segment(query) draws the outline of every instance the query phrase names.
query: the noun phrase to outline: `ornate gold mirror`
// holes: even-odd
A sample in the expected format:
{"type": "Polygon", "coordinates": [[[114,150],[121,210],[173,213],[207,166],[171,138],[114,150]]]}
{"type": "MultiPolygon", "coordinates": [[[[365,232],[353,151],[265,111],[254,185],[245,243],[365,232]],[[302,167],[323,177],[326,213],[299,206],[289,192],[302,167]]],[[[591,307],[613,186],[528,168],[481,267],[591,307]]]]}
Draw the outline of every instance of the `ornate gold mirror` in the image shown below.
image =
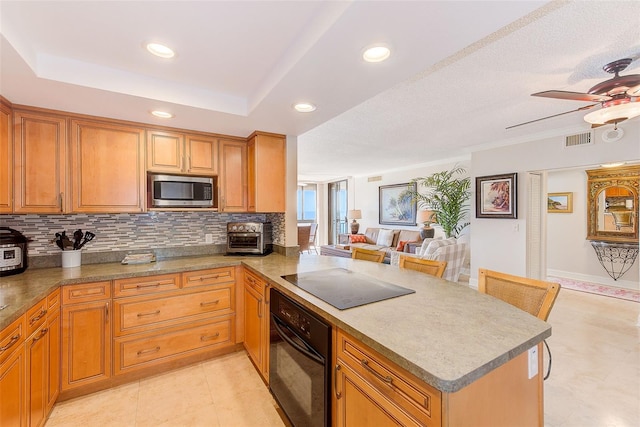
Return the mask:
{"type": "Polygon", "coordinates": [[[588,230],[587,239],[596,241],[630,243],[638,243],[638,207],[639,203],[638,194],[640,178],[640,166],[631,166],[612,169],[606,168],[586,171],[588,178],[588,190],[587,194],[588,210],[587,222],[588,230]]]}

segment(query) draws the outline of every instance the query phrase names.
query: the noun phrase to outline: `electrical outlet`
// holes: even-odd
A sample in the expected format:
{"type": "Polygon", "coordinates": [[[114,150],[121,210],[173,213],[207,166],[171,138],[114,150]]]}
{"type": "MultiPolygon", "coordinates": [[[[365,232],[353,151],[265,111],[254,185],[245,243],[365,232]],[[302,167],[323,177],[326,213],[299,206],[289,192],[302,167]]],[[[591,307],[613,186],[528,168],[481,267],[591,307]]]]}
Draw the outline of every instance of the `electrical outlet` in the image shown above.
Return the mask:
{"type": "Polygon", "coordinates": [[[205,235],[205,243],[209,244],[213,243],[213,234],[208,234],[210,233],[206,234],[205,235]]]}
{"type": "Polygon", "coordinates": [[[534,377],[538,374],[538,347],[536,346],[528,349],[528,378],[530,379],[534,377]]]}

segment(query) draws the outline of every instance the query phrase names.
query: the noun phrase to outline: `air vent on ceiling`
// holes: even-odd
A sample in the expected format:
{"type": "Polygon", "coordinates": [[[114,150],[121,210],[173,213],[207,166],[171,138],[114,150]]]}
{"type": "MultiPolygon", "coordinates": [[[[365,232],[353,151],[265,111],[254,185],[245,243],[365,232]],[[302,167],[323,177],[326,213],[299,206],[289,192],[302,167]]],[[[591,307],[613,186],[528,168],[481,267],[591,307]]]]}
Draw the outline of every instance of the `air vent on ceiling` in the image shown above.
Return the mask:
{"type": "Polygon", "coordinates": [[[587,132],[585,133],[578,134],[567,136],[565,138],[565,148],[584,145],[588,145],[593,143],[593,132],[587,132]]]}
{"type": "Polygon", "coordinates": [[[374,176],[372,177],[368,177],[368,182],[382,181],[380,180],[382,180],[382,176],[374,176]]]}

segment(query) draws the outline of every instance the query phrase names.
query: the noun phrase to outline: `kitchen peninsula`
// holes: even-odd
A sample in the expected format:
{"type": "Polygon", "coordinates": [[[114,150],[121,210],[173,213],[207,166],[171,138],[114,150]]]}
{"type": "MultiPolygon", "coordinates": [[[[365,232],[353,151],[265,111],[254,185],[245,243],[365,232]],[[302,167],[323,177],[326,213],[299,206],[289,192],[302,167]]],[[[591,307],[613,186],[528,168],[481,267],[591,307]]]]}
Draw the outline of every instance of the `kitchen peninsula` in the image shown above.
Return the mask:
{"type": "MultiPolygon", "coordinates": [[[[403,271],[391,266],[342,258],[318,256],[287,257],[273,254],[265,257],[239,257],[219,256],[174,258],[143,265],[97,264],[68,269],[31,269],[20,275],[4,277],[0,289],[0,305],[9,304],[7,309],[0,311],[0,328],[3,332],[36,304],[58,288],[87,283],[119,283],[130,279],[196,273],[207,270],[230,268],[237,284],[241,282],[242,271],[249,271],[314,313],[333,326],[335,336],[344,334],[372,353],[380,364],[387,363],[416,382],[431,390],[432,398],[424,409],[429,415],[427,421],[414,420],[416,425],[513,425],[515,419],[518,425],[543,425],[543,397],[541,342],[552,333],[548,324],[513,307],[467,287],[411,271],[403,271]],[[342,268],[416,291],[411,294],[346,310],[339,310],[281,278],[286,275],[324,270],[342,268]]],[[[244,337],[242,286],[236,286],[230,301],[235,301],[234,314],[225,314],[236,326],[228,339],[231,344],[240,344],[244,337]]],[[[333,408],[345,408],[339,396],[345,381],[339,380],[340,391],[333,388],[333,408]]],[[[406,392],[389,386],[388,397],[393,401],[393,393],[411,396],[412,390],[406,392]]],[[[333,350],[334,365],[341,349],[333,350]]],[[[340,414],[336,414],[336,425],[342,425],[340,414]]],[[[232,345],[227,351],[238,349],[232,345]]]]}

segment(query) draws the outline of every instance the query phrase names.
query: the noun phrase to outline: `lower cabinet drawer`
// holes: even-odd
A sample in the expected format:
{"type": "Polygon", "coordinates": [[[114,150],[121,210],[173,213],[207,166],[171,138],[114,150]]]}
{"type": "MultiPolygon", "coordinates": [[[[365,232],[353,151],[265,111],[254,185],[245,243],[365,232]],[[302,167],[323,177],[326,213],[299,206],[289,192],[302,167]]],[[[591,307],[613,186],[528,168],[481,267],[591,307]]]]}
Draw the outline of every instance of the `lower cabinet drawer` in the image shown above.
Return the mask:
{"type": "Polygon", "coordinates": [[[377,390],[424,425],[440,425],[441,415],[441,392],[428,386],[372,349],[341,331],[337,333],[337,342],[336,357],[340,359],[377,390]]]}
{"type": "Polygon", "coordinates": [[[233,312],[234,306],[234,287],[230,285],[224,285],[217,289],[194,293],[170,296],[159,296],[154,298],[114,300],[115,330],[115,335],[120,336],[128,334],[141,332],[153,329],[210,317],[229,314],[233,312]]]}
{"type": "Polygon", "coordinates": [[[234,344],[232,324],[233,317],[229,315],[228,319],[220,319],[215,322],[189,328],[167,332],[158,335],[154,335],[137,338],[129,337],[115,339],[114,363],[116,375],[125,373],[135,369],[145,368],[156,364],[186,356],[190,354],[209,350],[234,344]]]}

